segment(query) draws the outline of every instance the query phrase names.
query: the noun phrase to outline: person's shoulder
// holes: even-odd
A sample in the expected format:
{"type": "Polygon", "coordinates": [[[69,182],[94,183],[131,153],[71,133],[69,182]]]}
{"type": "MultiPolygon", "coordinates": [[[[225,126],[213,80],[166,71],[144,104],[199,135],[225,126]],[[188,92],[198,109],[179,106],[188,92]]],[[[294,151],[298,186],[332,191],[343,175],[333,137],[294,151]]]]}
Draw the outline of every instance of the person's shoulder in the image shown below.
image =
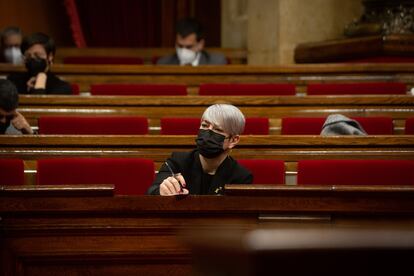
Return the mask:
{"type": "Polygon", "coordinates": [[[173,54],[165,56],[159,58],[157,61],[157,65],[178,65],[179,63],[178,56],[177,58],[176,54],[173,54]]]}
{"type": "Polygon", "coordinates": [[[207,61],[207,64],[210,64],[215,65],[213,64],[219,65],[223,65],[227,64],[227,60],[224,54],[216,52],[208,52],[204,51],[203,53],[206,57],[207,61]]]}
{"type": "Polygon", "coordinates": [[[60,94],[71,94],[72,92],[72,88],[70,84],[70,83],[67,82],[59,78],[59,77],[52,73],[48,73],[47,86],[48,93],[49,92],[60,94]]]}
{"type": "Polygon", "coordinates": [[[190,151],[188,152],[173,152],[171,156],[172,159],[179,162],[180,161],[187,161],[194,158],[195,151],[190,151]]]}
{"type": "Polygon", "coordinates": [[[230,162],[232,162],[233,171],[234,173],[233,174],[241,181],[240,184],[247,183],[245,184],[252,183],[253,179],[253,176],[251,172],[247,169],[238,163],[236,160],[229,156],[230,162]]]}

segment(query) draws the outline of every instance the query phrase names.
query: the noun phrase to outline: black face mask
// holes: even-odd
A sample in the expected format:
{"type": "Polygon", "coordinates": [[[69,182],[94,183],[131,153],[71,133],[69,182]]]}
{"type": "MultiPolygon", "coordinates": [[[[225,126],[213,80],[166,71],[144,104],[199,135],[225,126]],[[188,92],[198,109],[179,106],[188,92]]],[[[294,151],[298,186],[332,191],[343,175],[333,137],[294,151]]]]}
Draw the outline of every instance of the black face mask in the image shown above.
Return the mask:
{"type": "Polygon", "coordinates": [[[225,138],[226,138],[224,135],[217,133],[211,130],[200,129],[196,140],[196,144],[199,151],[202,156],[206,158],[213,158],[217,157],[224,152],[223,146],[225,138]]]}
{"type": "Polygon", "coordinates": [[[46,59],[38,58],[29,58],[28,60],[27,58],[25,65],[28,71],[28,73],[32,76],[38,76],[36,75],[42,72],[45,72],[47,66],[47,62],[46,59]]]}

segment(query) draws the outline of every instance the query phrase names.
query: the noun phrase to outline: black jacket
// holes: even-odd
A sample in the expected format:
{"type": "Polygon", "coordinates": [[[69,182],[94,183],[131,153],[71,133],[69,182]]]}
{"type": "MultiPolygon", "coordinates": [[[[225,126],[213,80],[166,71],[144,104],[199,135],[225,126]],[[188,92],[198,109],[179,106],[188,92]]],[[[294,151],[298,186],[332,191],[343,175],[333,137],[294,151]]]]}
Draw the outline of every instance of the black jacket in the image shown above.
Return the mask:
{"type": "MultiPolygon", "coordinates": [[[[186,187],[189,191],[190,194],[202,194],[202,178],[203,172],[199,156],[199,152],[196,150],[189,152],[179,152],[173,153],[171,157],[167,161],[174,173],[181,173],[186,181],[186,187]]],[[[208,194],[222,194],[224,191],[224,184],[249,184],[253,182],[253,177],[251,173],[243,167],[238,164],[232,157],[228,156],[222,163],[217,170],[208,189],[208,194]]],[[[159,187],[162,182],[171,175],[171,173],[165,164],[163,164],[152,185],[147,192],[148,194],[159,195],[159,187]]]]}
{"type": "Polygon", "coordinates": [[[58,78],[57,76],[50,72],[47,73],[46,88],[44,89],[32,89],[29,91],[27,91],[27,83],[31,76],[26,72],[24,73],[13,73],[6,78],[11,81],[16,87],[20,95],[21,94],[72,94],[72,90],[70,84],[58,78]]]}

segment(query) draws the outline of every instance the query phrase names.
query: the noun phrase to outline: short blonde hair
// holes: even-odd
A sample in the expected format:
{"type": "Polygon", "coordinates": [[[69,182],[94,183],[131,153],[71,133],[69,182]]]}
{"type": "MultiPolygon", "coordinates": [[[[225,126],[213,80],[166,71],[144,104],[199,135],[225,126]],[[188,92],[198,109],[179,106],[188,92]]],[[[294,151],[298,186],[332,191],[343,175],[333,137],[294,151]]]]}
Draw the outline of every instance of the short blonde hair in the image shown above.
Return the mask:
{"type": "Polygon", "coordinates": [[[216,104],[207,108],[204,112],[202,116],[201,120],[206,120],[213,124],[221,127],[224,131],[232,136],[236,135],[240,135],[244,131],[245,123],[245,118],[242,112],[236,107],[232,105],[228,104],[216,104]]]}

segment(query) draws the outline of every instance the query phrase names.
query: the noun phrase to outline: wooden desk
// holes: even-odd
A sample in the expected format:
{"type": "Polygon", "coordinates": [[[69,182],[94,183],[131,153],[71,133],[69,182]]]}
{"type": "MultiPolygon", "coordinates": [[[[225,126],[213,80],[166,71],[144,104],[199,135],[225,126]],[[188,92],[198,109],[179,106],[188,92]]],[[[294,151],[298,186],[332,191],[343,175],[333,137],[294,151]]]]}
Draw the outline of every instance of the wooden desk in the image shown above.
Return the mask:
{"type": "MultiPolygon", "coordinates": [[[[146,64],[151,64],[153,57],[160,57],[168,55],[175,53],[175,48],[103,48],[99,47],[99,48],[90,47],[86,48],[81,48],[67,47],[65,48],[59,48],[56,53],[55,63],[62,63],[64,58],[69,57],[89,56],[98,57],[127,57],[142,58],[146,64]]],[[[243,49],[225,48],[207,48],[206,51],[211,52],[218,52],[223,54],[230,60],[232,64],[247,64],[247,51],[243,49]]]]}
{"type": "Polygon", "coordinates": [[[58,274],[119,275],[158,275],[166,272],[170,275],[188,275],[191,271],[191,253],[188,246],[184,244],[180,233],[190,232],[195,235],[200,231],[218,232],[222,229],[240,231],[266,227],[278,228],[295,225],[301,229],[316,225],[332,228],[363,228],[367,226],[388,229],[414,229],[414,191],[412,187],[397,187],[374,190],[368,187],[356,188],[352,191],[335,188],[320,187],[310,191],[306,189],[279,189],[266,196],[194,196],[180,197],[138,196],[134,197],[90,196],[86,195],[54,196],[43,189],[29,196],[20,194],[18,190],[5,192],[4,187],[0,187],[0,225],[1,265],[0,275],[54,275],[58,274]]]}
{"type": "MultiPolygon", "coordinates": [[[[270,135],[258,136],[250,135],[241,137],[241,141],[231,153],[236,159],[278,159],[293,162],[304,159],[373,159],[377,158],[414,160],[414,135],[373,136],[340,136],[330,137],[290,135],[270,135]]],[[[36,160],[40,158],[77,156],[92,157],[132,157],[149,158],[161,164],[174,151],[189,151],[195,148],[195,136],[138,135],[134,136],[121,135],[117,136],[67,135],[4,136],[0,137],[0,157],[14,157],[26,160],[36,160]]]]}
{"type": "Polygon", "coordinates": [[[115,96],[62,96],[40,95],[21,95],[19,110],[28,120],[32,126],[36,126],[38,117],[44,115],[99,115],[103,116],[110,115],[120,115],[145,116],[149,118],[149,124],[151,128],[151,134],[159,134],[159,119],[163,117],[201,117],[205,109],[212,104],[221,103],[229,103],[239,107],[246,117],[270,117],[270,134],[280,134],[281,117],[324,117],[336,112],[348,116],[388,116],[394,118],[395,134],[404,134],[404,119],[414,116],[414,96],[384,95],[375,96],[371,95],[359,96],[307,96],[303,97],[287,96],[272,97],[266,96],[243,97],[237,96],[210,97],[202,96],[188,96],[166,97],[138,96],[125,97],[115,96]]]}
{"type": "MultiPolygon", "coordinates": [[[[318,64],[267,66],[256,66],[236,65],[192,67],[184,66],[118,65],[67,65],[55,64],[52,69],[55,74],[71,83],[76,83],[80,85],[81,91],[89,91],[90,84],[107,83],[168,83],[185,84],[189,86],[192,94],[197,94],[197,87],[202,83],[295,83],[298,92],[304,92],[307,83],[333,82],[372,82],[379,81],[402,82],[407,84],[409,89],[414,86],[414,65],[406,64],[318,64]]],[[[12,72],[24,72],[23,67],[0,64],[0,75],[7,75],[12,72]]]]}

